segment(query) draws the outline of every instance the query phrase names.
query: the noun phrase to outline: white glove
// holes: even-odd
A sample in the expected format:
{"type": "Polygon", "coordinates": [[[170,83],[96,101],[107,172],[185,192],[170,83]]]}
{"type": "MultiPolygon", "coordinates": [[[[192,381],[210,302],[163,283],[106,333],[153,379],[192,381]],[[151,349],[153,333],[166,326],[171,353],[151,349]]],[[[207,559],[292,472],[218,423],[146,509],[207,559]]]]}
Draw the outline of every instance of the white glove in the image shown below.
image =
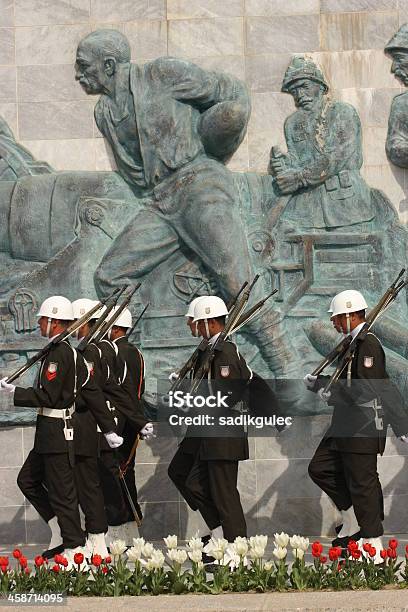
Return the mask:
{"type": "Polygon", "coordinates": [[[406,435],[404,435],[400,437],[400,440],[406,443],[408,443],[408,434],[406,435]]]}
{"type": "Polygon", "coordinates": [[[174,382],[179,378],[179,376],[178,372],[173,372],[168,376],[169,381],[173,383],[174,382]]]}
{"type": "Polygon", "coordinates": [[[307,389],[312,390],[317,379],[317,376],[315,376],[311,374],[306,374],[306,375],[303,379],[303,383],[304,383],[307,389]]]}
{"type": "Polygon", "coordinates": [[[152,438],[155,437],[153,425],[150,421],[140,430],[140,434],[142,435],[143,439],[147,440],[152,438]]]}
{"type": "Polygon", "coordinates": [[[119,436],[114,432],[110,432],[105,434],[104,435],[109,445],[109,447],[114,449],[120,447],[123,443],[123,438],[119,436]]]}
{"type": "Polygon", "coordinates": [[[325,402],[329,402],[328,401],[331,396],[331,392],[330,391],[326,392],[325,393],[324,388],[320,388],[322,389],[319,389],[318,393],[317,393],[320,399],[325,402]]]}
{"type": "Polygon", "coordinates": [[[13,394],[15,390],[16,386],[12,384],[5,382],[7,381],[7,377],[6,377],[0,380],[0,391],[8,392],[9,393],[13,394]]]}

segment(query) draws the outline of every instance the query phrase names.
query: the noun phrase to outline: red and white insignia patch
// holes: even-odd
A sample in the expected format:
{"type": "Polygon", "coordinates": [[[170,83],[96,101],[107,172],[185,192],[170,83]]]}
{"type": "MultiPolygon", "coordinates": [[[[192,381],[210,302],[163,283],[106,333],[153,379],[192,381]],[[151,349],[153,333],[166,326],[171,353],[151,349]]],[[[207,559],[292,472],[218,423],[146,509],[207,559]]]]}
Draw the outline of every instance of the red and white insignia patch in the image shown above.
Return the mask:
{"type": "Polygon", "coordinates": [[[54,362],[50,362],[47,369],[45,374],[48,381],[52,381],[53,380],[57,377],[58,363],[54,362]]]}
{"type": "Polygon", "coordinates": [[[374,359],[373,357],[365,356],[364,359],[364,367],[369,368],[373,367],[374,359]]]}
{"type": "Polygon", "coordinates": [[[93,376],[94,374],[94,362],[90,362],[86,361],[87,365],[90,376],[93,376]]]}
{"type": "Polygon", "coordinates": [[[227,365],[223,366],[220,366],[220,371],[221,377],[227,378],[230,374],[230,367],[227,365]]]}

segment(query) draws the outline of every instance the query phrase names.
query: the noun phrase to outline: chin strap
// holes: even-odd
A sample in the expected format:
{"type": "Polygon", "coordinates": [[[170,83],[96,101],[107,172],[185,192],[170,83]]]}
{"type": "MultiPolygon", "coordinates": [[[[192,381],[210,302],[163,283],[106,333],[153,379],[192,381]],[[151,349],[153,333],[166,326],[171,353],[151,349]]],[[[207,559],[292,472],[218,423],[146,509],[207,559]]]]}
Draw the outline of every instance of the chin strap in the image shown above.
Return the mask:
{"type": "Polygon", "coordinates": [[[50,338],[51,326],[52,319],[50,318],[48,318],[48,321],[46,331],[46,337],[50,338]]]}
{"type": "Polygon", "coordinates": [[[208,340],[210,338],[210,334],[208,324],[208,320],[206,319],[204,319],[205,329],[207,337],[208,340]]]}

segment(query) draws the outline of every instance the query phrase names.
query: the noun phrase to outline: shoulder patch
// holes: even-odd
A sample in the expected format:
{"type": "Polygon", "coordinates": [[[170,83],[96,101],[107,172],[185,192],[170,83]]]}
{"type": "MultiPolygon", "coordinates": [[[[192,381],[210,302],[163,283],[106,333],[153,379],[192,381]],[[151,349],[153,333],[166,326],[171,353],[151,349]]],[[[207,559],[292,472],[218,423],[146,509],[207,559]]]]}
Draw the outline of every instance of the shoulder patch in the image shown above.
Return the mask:
{"type": "Polygon", "coordinates": [[[230,373],[230,366],[228,365],[223,365],[221,366],[220,367],[220,373],[221,377],[225,378],[229,377],[230,373]]]}
{"type": "Polygon", "coordinates": [[[58,366],[58,362],[49,362],[48,367],[45,373],[45,375],[48,381],[51,381],[57,377],[58,366]]]}
{"type": "Polygon", "coordinates": [[[371,356],[364,356],[364,360],[363,361],[364,367],[369,368],[373,367],[374,362],[374,358],[371,356]]]}

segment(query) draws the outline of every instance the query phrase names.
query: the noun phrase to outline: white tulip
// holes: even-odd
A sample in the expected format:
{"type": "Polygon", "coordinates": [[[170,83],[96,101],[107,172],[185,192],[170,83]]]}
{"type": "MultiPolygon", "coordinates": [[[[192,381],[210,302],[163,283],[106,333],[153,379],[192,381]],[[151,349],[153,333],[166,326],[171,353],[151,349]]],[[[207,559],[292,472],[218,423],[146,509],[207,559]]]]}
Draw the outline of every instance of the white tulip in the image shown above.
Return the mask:
{"type": "Polygon", "coordinates": [[[288,546],[289,540],[289,535],[283,532],[279,533],[281,534],[275,533],[274,535],[275,545],[278,547],[284,548],[288,546]]]}
{"type": "Polygon", "coordinates": [[[268,536],[264,535],[258,535],[249,538],[249,543],[250,547],[254,548],[258,546],[260,546],[264,548],[265,549],[267,545],[268,540],[268,536]]]}
{"type": "Polygon", "coordinates": [[[191,550],[199,550],[201,551],[203,549],[204,545],[201,539],[202,538],[194,537],[189,540],[188,545],[191,550]]]}
{"type": "Polygon", "coordinates": [[[274,567],[272,562],[266,562],[264,565],[264,569],[267,571],[271,571],[273,568],[274,567]]]}
{"type": "Polygon", "coordinates": [[[163,554],[160,550],[156,550],[154,548],[151,556],[147,563],[148,569],[159,569],[163,567],[165,560],[165,558],[163,554]]]}
{"type": "Polygon", "coordinates": [[[188,553],[188,555],[191,561],[195,563],[200,563],[202,560],[202,551],[199,549],[193,549],[192,551],[188,553]]]}
{"type": "Polygon", "coordinates": [[[302,537],[298,535],[295,535],[290,538],[290,544],[293,549],[301,549],[305,552],[308,549],[309,545],[309,539],[307,538],[302,537]]]}
{"type": "Polygon", "coordinates": [[[250,548],[249,552],[249,556],[253,559],[259,559],[263,557],[265,553],[265,548],[262,548],[264,547],[258,545],[251,548],[250,548]]]}
{"type": "Polygon", "coordinates": [[[164,542],[168,549],[176,549],[177,547],[177,535],[169,535],[168,537],[164,538],[164,542]]]}
{"type": "Polygon", "coordinates": [[[168,554],[169,559],[174,562],[179,563],[181,566],[187,559],[187,555],[186,551],[178,549],[170,549],[167,554],[168,554]]]}
{"type": "Polygon", "coordinates": [[[139,547],[142,549],[145,543],[145,539],[141,537],[139,538],[133,538],[133,546],[135,547],[139,547]]]}
{"type": "Polygon", "coordinates": [[[243,537],[237,537],[231,547],[234,552],[238,555],[240,556],[244,556],[247,554],[249,546],[248,545],[247,539],[243,537]]]}
{"type": "Polygon", "coordinates": [[[223,538],[217,539],[212,537],[208,544],[203,548],[204,552],[210,555],[214,556],[213,553],[214,550],[220,550],[224,553],[229,544],[228,541],[223,538]]]}
{"type": "Polygon", "coordinates": [[[119,540],[119,539],[114,541],[109,544],[110,551],[111,553],[114,557],[119,556],[125,552],[127,548],[126,544],[124,540],[119,540]]]}
{"type": "Polygon", "coordinates": [[[287,551],[286,547],[282,547],[278,546],[273,551],[273,555],[274,555],[276,559],[280,560],[284,559],[287,555],[287,551]]]}
{"type": "Polygon", "coordinates": [[[220,561],[223,559],[225,553],[226,552],[222,550],[217,548],[213,548],[210,554],[217,560],[220,561]]]}
{"type": "Polygon", "coordinates": [[[305,552],[302,548],[294,548],[292,552],[293,552],[294,557],[298,559],[303,559],[305,552]]]}
{"type": "Polygon", "coordinates": [[[142,550],[142,554],[147,558],[151,556],[154,550],[154,545],[148,542],[144,544],[142,550]]]}
{"type": "Polygon", "coordinates": [[[126,554],[129,561],[130,562],[134,562],[134,563],[140,560],[142,552],[141,547],[134,546],[127,550],[126,554]]]}

